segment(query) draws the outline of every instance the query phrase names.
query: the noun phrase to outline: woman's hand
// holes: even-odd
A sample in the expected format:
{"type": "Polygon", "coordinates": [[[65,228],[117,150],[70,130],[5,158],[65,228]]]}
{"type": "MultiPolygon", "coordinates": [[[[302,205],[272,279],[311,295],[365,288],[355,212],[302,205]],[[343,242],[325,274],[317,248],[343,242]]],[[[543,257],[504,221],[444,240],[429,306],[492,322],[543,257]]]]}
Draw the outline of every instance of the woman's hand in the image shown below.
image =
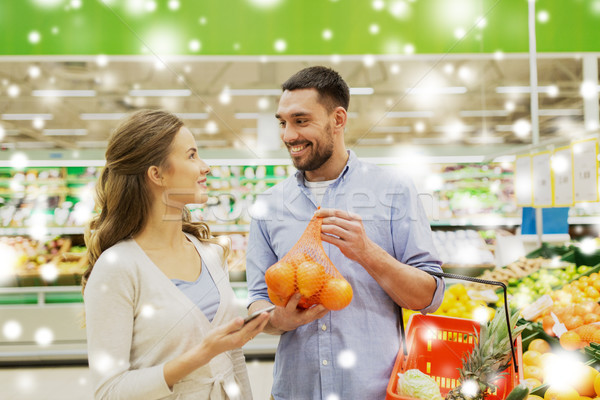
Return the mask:
{"type": "Polygon", "coordinates": [[[269,314],[265,312],[260,315],[256,318],[244,325],[243,318],[238,317],[226,324],[211,330],[201,343],[197,346],[166,363],[163,369],[165,381],[170,388],[176,383],[200,367],[206,364],[213,358],[221,353],[241,347],[263,330],[269,319],[269,314]]]}
{"type": "Polygon", "coordinates": [[[244,325],[242,317],[238,317],[226,324],[216,328],[209,333],[202,342],[202,345],[206,350],[211,359],[215,356],[223,352],[242,347],[264,329],[269,320],[269,313],[265,312],[244,325]]]}

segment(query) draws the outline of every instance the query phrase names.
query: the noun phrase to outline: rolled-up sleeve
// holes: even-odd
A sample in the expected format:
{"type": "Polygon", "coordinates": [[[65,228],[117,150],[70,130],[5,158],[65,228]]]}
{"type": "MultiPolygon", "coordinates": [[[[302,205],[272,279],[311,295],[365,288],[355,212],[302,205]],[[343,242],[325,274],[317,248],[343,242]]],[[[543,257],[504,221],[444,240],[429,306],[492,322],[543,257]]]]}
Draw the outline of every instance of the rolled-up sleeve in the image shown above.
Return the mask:
{"type": "MultiPolygon", "coordinates": [[[[393,245],[397,259],[403,263],[420,269],[426,272],[443,272],[441,267],[442,263],[434,246],[431,228],[414,184],[408,179],[401,181],[402,185],[397,200],[392,209],[392,229],[393,245]]],[[[436,281],[436,288],[430,304],[426,307],[417,311],[424,313],[430,313],[436,311],[442,303],[446,284],[442,278],[434,277],[436,281]]]]}

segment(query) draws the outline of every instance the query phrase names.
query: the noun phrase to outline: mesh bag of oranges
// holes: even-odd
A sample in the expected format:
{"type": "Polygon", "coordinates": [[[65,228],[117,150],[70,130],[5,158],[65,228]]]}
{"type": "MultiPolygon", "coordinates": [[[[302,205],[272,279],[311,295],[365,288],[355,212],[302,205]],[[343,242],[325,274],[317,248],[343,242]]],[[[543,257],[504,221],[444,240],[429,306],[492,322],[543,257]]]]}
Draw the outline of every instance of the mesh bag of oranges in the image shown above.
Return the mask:
{"type": "Polygon", "coordinates": [[[351,302],[353,295],[352,287],[348,282],[339,272],[325,253],[321,240],[321,232],[322,218],[313,217],[301,237],[283,258],[268,268],[265,274],[265,280],[267,285],[269,298],[274,305],[285,306],[292,295],[300,293],[301,297],[298,307],[306,309],[314,305],[320,304],[331,310],[340,310],[346,307],[351,302]]]}

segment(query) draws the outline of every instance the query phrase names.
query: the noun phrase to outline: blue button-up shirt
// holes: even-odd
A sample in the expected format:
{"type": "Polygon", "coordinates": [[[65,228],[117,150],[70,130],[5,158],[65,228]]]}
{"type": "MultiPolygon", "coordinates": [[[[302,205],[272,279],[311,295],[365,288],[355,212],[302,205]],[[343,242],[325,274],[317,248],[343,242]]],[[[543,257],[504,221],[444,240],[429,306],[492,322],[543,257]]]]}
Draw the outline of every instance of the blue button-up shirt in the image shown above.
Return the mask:
{"type": "MultiPolygon", "coordinates": [[[[336,246],[323,242],[325,252],[339,271],[351,284],[354,296],[350,305],[342,310],[330,312],[322,318],[282,334],[275,357],[273,395],[276,400],[352,399],[369,400],[384,399],[387,386],[400,345],[398,306],[361,265],[345,257],[336,246]]],[[[360,161],[350,150],[347,164],[340,175],[328,188],[323,198],[322,207],[351,211],[361,215],[368,237],[401,262],[426,271],[441,271],[441,262],[435,252],[429,224],[414,185],[395,171],[360,161]]],[[[269,300],[264,276],[266,269],[284,256],[299,239],[317,208],[314,196],[304,184],[303,174],[299,172],[260,195],[251,210],[252,218],[247,255],[247,274],[250,304],[258,300],[269,300]]],[[[422,312],[431,312],[438,308],[443,298],[444,282],[436,278],[437,287],[433,300],[422,312]]]]}

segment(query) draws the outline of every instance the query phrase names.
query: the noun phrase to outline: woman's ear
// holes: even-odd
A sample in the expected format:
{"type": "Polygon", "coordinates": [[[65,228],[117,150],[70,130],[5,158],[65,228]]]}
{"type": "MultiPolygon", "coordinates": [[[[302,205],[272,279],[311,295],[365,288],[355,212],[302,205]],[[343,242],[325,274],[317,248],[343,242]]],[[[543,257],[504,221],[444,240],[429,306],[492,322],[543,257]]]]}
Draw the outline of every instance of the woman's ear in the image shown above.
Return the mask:
{"type": "Polygon", "coordinates": [[[147,172],[147,176],[150,182],[160,187],[164,186],[163,185],[162,174],[159,168],[155,166],[152,166],[148,168],[147,172]]]}

